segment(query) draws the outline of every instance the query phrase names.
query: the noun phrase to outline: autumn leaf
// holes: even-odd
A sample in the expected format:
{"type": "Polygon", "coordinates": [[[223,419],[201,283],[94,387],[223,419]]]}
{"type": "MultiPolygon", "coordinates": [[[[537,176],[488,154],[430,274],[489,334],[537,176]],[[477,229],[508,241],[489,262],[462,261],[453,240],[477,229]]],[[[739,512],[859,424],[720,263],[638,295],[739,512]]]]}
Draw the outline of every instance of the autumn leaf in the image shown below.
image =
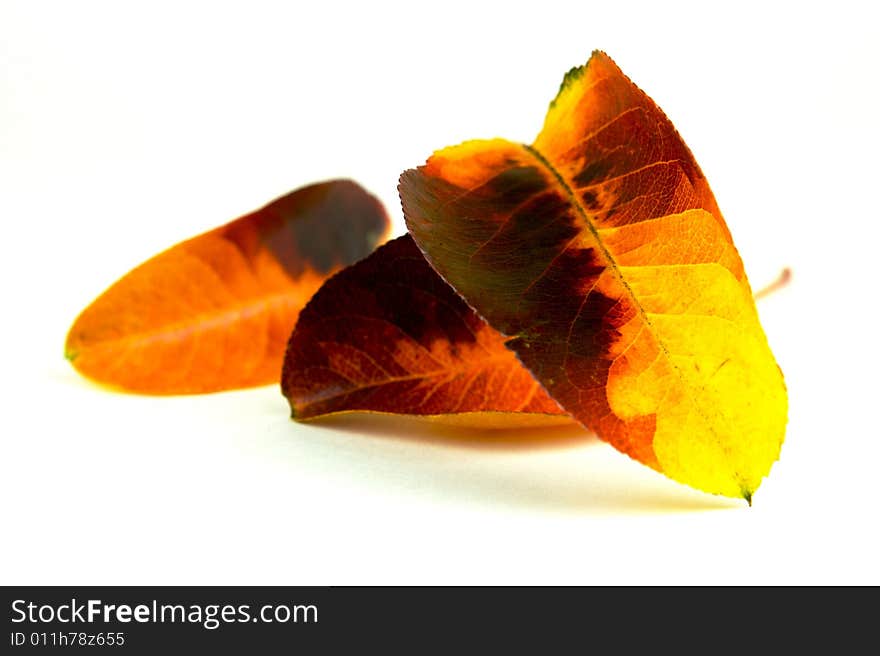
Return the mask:
{"type": "Polygon", "coordinates": [[[200,393],[274,383],[278,380],[286,341],[302,307],[330,274],[368,254],[389,232],[388,218],[379,201],[352,181],[338,180],[301,188],[231,223],[178,244],[136,267],[108,289],[77,317],[67,336],[66,355],[80,373],[94,380],[131,391],[156,394],[200,393]]]}
{"type": "Polygon", "coordinates": [[[424,166],[403,173],[399,188],[408,229],[432,265],[481,316],[509,339],[506,343],[563,408],[621,451],[678,481],[709,492],[749,499],[778,456],[784,436],[787,408],[785,385],[762,330],[741,260],[707,182],[692,155],[666,116],[604,53],[595,52],[586,66],[568,72],[533,146],[499,140],[473,141],[435,153],[424,166]]]}
{"type": "Polygon", "coordinates": [[[392,241],[327,281],[303,310],[288,345],[282,377],[282,391],[289,400],[294,418],[303,420],[334,413],[358,411],[416,415],[461,425],[497,428],[561,424],[573,421],[543,390],[505,345],[505,338],[486,323],[435,273],[408,235],[392,241]]]}

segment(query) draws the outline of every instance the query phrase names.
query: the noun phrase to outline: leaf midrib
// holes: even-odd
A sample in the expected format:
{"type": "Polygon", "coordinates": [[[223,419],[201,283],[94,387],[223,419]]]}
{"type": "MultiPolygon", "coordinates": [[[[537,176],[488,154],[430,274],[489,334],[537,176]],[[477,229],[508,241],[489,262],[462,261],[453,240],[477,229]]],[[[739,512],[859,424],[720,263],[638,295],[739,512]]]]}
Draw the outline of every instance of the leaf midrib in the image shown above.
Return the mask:
{"type": "MultiPolygon", "coordinates": [[[[516,369],[516,361],[508,361],[508,354],[496,353],[490,353],[478,359],[469,358],[461,361],[461,366],[455,367],[440,367],[428,371],[395,376],[377,364],[387,378],[361,385],[347,377],[343,376],[354,388],[305,402],[303,406],[309,406],[349,395],[353,393],[376,389],[389,385],[410,381],[426,381],[436,378],[442,378],[451,380],[463,374],[471,378],[470,385],[477,375],[490,368],[495,361],[507,361],[510,367],[504,386],[509,383],[509,378],[516,369]]],[[[522,408],[532,400],[539,383],[535,380],[535,385],[521,404],[522,408]]],[[[307,369],[323,369],[340,374],[331,367],[311,367],[307,369]]],[[[433,389],[429,397],[440,383],[432,383],[433,389]]],[[[327,344],[333,342],[323,342],[319,344],[327,344]]],[[[436,362],[436,358],[431,358],[436,362]]],[[[424,405],[424,401],[419,405],[424,405]]]]}
{"type": "Polygon", "coordinates": [[[276,306],[284,305],[295,297],[295,293],[287,291],[252,298],[245,302],[219,308],[217,312],[203,312],[159,325],[154,328],[141,329],[83,344],[76,348],[70,348],[65,357],[72,361],[85,350],[97,348],[142,346],[160,341],[163,337],[178,334],[171,341],[186,339],[188,330],[192,336],[205,331],[222,330],[239,322],[243,314],[252,309],[254,317],[276,306]]]}
{"type": "MultiPolygon", "coordinates": [[[[622,273],[616,261],[601,239],[598,229],[590,219],[585,209],[561,173],[536,149],[532,145],[523,144],[524,148],[534,157],[552,174],[567,196],[570,204],[574,207],[594,238],[603,255],[635,304],[640,314],[649,327],[653,328],[645,310],[632,290],[622,273]]],[[[666,355],[670,355],[658,337],[658,342],[666,355]]]]}
{"type": "MultiPolygon", "coordinates": [[[[722,443],[712,424],[693,394],[680,369],[673,360],[669,351],[649,318],[648,314],[631,288],[612,254],[607,248],[600,236],[598,228],[594,224],[585,208],[580,202],[568,182],[546,157],[531,145],[521,144],[523,148],[533,156],[545,169],[551,173],[568,198],[569,203],[574,208],[589,230],[602,253],[616,277],[620,281],[641,317],[656,340],[661,351],[669,364],[675,372],[694,409],[704,421],[706,426],[718,444],[722,443]]],[[[748,494],[744,489],[743,494],[748,494]]]]}

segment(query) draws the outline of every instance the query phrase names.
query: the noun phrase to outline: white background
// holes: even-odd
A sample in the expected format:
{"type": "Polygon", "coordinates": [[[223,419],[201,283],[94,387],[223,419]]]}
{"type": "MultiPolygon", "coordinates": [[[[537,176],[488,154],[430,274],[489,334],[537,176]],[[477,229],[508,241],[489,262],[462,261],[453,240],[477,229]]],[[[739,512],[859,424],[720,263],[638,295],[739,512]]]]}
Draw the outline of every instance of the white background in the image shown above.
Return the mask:
{"type": "Polygon", "coordinates": [[[720,583],[880,583],[877,507],[880,434],[877,425],[878,141],[880,36],[871,3],[650,3],[457,3],[260,3],[8,2],[0,1],[0,217],[2,221],[2,453],[0,463],[0,582],[7,584],[720,583]],[[276,387],[198,397],[156,398],[110,393],[81,379],[62,357],[64,335],[77,313],[116,278],[160,249],[236,217],[300,185],[350,175],[382,198],[403,233],[395,182],[401,170],[420,164],[435,149],[470,138],[499,136],[531,142],[566,69],[585,62],[593,48],[602,48],[670,115],[709,178],[756,289],[791,265],[792,286],[759,303],[762,321],[789,385],[791,414],[783,455],[755,497],[755,507],[698,493],[654,473],[579,430],[486,435],[399,422],[354,420],[334,425],[296,425],[276,387]]]}

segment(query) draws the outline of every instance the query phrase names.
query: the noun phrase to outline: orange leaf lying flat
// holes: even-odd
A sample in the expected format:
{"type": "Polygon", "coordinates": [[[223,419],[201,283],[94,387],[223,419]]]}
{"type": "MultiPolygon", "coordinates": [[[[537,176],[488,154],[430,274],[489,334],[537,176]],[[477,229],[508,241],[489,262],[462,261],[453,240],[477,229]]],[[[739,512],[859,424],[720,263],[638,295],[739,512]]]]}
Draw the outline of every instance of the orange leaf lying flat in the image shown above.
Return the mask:
{"type": "Polygon", "coordinates": [[[499,140],[470,142],[435,153],[423,167],[403,173],[399,187],[407,226],[431,264],[494,328],[513,338],[507,344],[560,405],[616,448],[676,480],[713,493],[749,499],[779,455],[786,423],[787,399],[783,380],[763,333],[742,263],[708,185],[691,153],[660,109],[624,76],[606,54],[596,52],[585,67],[570,71],[550,108],[543,128],[532,147],[499,140]]]}
{"type": "Polygon", "coordinates": [[[67,336],[66,355],[80,373],[95,380],[132,391],[159,394],[199,393],[275,383],[282,366],[284,347],[301,308],[329,275],[368,254],[388,234],[388,218],[379,201],[352,181],[340,180],[304,187],[226,225],[179,244],[141,264],[111,286],[76,319],[67,336]]]}
{"type": "Polygon", "coordinates": [[[289,400],[294,418],[301,420],[334,413],[357,411],[418,415],[452,423],[484,427],[506,427],[548,425],[571,422],[571,418],[549,397],[504,345],[505,338],[478,317],[433,270],[408,235],[390,242],[368,257],[328,280],[303,310],[288,345],[282,377],[282,391],[289,400]]]}

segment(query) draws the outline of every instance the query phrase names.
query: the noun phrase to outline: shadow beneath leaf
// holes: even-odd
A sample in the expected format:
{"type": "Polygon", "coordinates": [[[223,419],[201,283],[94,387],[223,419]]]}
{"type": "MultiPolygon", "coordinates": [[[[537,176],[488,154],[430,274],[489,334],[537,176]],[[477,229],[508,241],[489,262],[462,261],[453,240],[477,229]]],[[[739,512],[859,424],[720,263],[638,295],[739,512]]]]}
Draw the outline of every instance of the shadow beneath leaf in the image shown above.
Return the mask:
{"type": "Polygon", "coordinates": [[[509,430],[477,430],[391,415],[349,414],[308,422],[307,426],[318,430],[301,432],[284,450],[300,461],[304,457],[334,476],[341,471],[347,480],[359,479],[371,486],[389,487],[395,492],[426,496],[434,500],[451,499],[513,511],[527,510],[563,515],[635,515],[726,510],[746,507],[743,501],[705,494],[672,481],[622,455],[578,425],[509,430]]]}
{"type": "Polygon", "coordinates": [[[579,424],[573,422],[563,425],[521,428],[477,428],[458,426],[415,417],[373,413],[349,413],[325,417],[307,422],[309,426],[390,439],[417,440],[421,442],[471,449],[491,451],[539,450],[568,448],[601,443],[594,434],[579,424]]]}

